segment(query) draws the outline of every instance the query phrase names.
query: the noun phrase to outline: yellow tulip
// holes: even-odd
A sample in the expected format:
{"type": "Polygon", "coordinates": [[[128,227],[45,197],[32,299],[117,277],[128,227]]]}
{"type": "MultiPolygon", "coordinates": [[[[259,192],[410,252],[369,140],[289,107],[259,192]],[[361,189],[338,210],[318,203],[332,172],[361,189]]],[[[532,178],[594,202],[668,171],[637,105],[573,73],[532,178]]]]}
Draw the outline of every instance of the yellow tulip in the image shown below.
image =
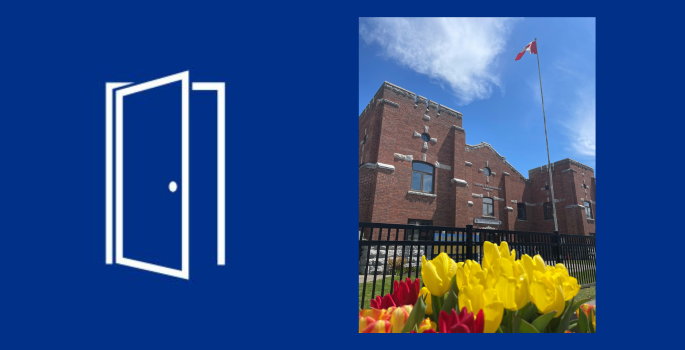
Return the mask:
{"type": "Polygon", "coordinates": [[[425,298],[426,308],[426,315],[431,315],[433,314],[431,296],[430,291],[425,287],[423,287],[420,291],[420,296],[421,298],[425,298]]]}
{"type": "Polygon", "coordinates": [[[516,261],[512,264],[509,260],[503,258],[498,260],[492,270],[493,272],[493,287],[497,292],[499,299],[503,302],[506,309],[514,311],[520,309],[528,303],[529,299],[528,277],[524,272],[520,261],[516,261]]]}
{"type": "Polygon", "coordinates": [[[580,285],[578,284],[577,279],[568,275],[568,271],[564,265],[558,262],[552,271],[557,278],[560,282],[564,293],[564,297],[565,301],[570,300],[577,295],[580,289],[580,285]]]}
{"type": "Polygon", "coordinates": [[[494,333],[498,328],[502,319],[504,311],[503,303],[498,299],[496,289],[486,289],[480,284],[475,286],[466,286],[460,289],[458,299],[460,310],[466,307],[467,311],[471,312],[475,315],[482,309],[485,317],[484,328],[484,333],[494,333]]]}
{"type": "Polygon", "coordinates": [[[390,322],[392,326],[392,333],[401,333],[405,325],[412,310],[413,306],[409,305],[405,305],[400,307],[395,308],[392,312],[390,322]]]}
{"type": "Polygon", "coordinates": [[[513,248],[510,252],[507,241],[504,241],[500,243],[499,250],[501,258],[505,258],[513,262],[516,260],[516,254],[514,249],[513,248]]]}
{"type": "Polygon", "coordinates": [[[540,272],[536,271],[536,276],[535,281],[532,282],[530,288],[530,299],[536,306],[539,313],[544,314],[554,311],[556,312],[555,318],[561,316],[565,306],[564,294],[561,285],[552,283],[547,276],[542,275],[540,272]]]}
{"type": "Polygon", "coordinates": [[[438,255],[435,259],[428,261],[422,255],[422,266],[421,273],[423,282],[430,292],[433,295],[441,297],[449,291],[451,279],[456,275],[457,269],[457,265],[448,255],[443,252],[438,255]]]}
{"type": "Polygon", "coordinates": [[[478,263],[471,260],[467,260],[463,263],[457,263],[457,284],[458,290],[467,285],[475,286],[474,285],[482,284],[485,288],[485,272],[478,263]]]}
{"type": "Polygon", "coordinates": [[[482,265],[483,269],[489,269],[493,266],[495,261],[501,258],[500,251],[497,246],[497,245],[487,241],[483,245],[483,250],[484,256],[482,261],[482,265]]]}

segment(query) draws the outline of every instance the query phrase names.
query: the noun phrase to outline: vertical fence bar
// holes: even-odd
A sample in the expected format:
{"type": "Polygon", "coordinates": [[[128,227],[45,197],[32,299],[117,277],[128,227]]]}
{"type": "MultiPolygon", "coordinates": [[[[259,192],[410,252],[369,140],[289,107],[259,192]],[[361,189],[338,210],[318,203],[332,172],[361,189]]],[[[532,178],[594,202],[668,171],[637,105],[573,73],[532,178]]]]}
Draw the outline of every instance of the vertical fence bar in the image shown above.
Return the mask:
{"type": "Polygon", "coordinates": [[[466,225],[466,250],[467,250],[466,254],[466,258],[470,260],[473,260],[473,254],[472,250],[473,244],[472,239],[473,241],[473,225],[466,225]]]}

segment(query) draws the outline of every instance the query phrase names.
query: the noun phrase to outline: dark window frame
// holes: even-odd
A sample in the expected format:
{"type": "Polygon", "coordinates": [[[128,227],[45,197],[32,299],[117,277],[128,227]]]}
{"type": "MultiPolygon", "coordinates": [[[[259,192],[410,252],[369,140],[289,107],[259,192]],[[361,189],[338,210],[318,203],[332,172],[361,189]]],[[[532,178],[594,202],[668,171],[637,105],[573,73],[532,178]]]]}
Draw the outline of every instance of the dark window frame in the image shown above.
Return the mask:
{"type": "Polygon", "coordinates": [[[586,219],[594,220],[593,214],[592,211],[591,203],[587,201],[584,201],[586,217],[586,219]]]}
{"type": "Polygon", "coordinates": [[[543,204],[543,216],[545,221],[554,219],[553,207],[552,202],[547,202],[543,204]],[[547,208],[549,208],[550,214],[550,215],[548,218],[547,213],[547,208]]]}
{"type": "Polygon", "coordinates": [[[493,216],[494,218],[494,201],[492,198],[488,197],[484,197],[483,200],[483,216],[493,216]],[[487,214],[486,212],[486,205],[489,206],[490,210],[487,214]],[[490,203],[486,203],[486,199],[490,201],[490,203]]]}
{"type": "Polygon", "coordinates": [[[517,220],[527,221],[527,215],[525,203],[517,203],[517,220]],[[523,215],[520,214],[523,213],[523,215]]]}
{"type": "Polygon", "coordinates": [[[412,161],[412,170],[410,182],[410,187],[412,191],[416,191],[426,193],[435,194],[435,186],[436,182],[435,175],[435,166],[429,163],[420,161],[412,161]],[[432,179],[431,191],[423,191],[424,185],[424,175],[431,175],[432,179]],[[414,169],[414,164],[417,163],[424,164],[431,167],[432,171],[433,172],[429,173],[419,170],[414,169]],[[421,174],[420,189],[413,189],[413,181],[414,173],[418,173],[421,174]]]}

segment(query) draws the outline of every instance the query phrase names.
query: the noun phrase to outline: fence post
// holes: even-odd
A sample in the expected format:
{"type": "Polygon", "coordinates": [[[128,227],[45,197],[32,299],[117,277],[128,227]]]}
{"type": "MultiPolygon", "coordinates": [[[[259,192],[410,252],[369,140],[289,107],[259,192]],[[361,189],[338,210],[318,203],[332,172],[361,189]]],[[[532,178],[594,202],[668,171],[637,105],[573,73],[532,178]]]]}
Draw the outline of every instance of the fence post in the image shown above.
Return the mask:
{"type": "Polygon", "coordinates": [[[560,235],[558,231],[554,231],[556,242],[557,243],[555,248],[556,254],[555,259],[556,257],[556,263],[561,263],[562,259],[561,258],[562,249],[561,248],[562,242],[561,244],[561,239],[560,235]]]}
{"type": "Polygon", "coordinates": [[[467,252],[466,255],[466,259],[471,260],[473,260],[472,253],[472,246],[473,236],[472,238],[473,232],[473,225],[466,225],[466,248],[467,252]]]}

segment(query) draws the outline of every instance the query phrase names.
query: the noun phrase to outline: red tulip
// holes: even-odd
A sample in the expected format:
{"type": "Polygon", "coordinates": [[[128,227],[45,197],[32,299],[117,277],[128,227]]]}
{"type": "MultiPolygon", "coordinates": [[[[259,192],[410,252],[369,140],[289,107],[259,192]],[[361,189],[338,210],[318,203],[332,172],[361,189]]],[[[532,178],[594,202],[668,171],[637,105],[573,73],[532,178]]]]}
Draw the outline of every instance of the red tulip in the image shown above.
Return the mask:
{"type": "Polygon", "coordinates": [[[475,320],[472,312],[468,312],[465,306],[459,315],[453,308],[450,314],[444,311],[440,311],[439,322],[439,329],[440,333],[483,333],[484,327],[484,319],[483,310],[480,310],[475,320]]]}
{"type": "Polygon", "coordinates": [[[397,306],[410,305],[415,305],[417,301],[420,294],[420,288],[421,290],[420,281],[418,278],[414,279],[413,284],[410,278],[406,278],[406,281],[394,281],[394,292],[392,295],[393,300],[397,306]]]}
{"type": "Polygon", "coordinates": [[[391,295],[388,292],[382,299],[380,296],[376,296],[376,298],[372,300],[370,300],[370,305],[372,309],[386,309],[390,307],[395,307],[396,305],[393,300],[391,295]]]}

